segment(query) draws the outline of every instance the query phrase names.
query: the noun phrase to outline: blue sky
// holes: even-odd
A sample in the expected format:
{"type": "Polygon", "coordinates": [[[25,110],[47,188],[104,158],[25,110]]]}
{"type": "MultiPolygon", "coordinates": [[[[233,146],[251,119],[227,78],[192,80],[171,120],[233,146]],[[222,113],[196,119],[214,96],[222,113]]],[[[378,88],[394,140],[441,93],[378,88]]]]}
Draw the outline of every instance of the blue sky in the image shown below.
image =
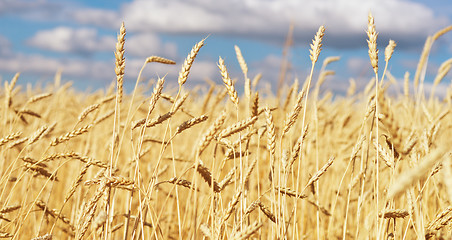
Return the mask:
{"type": "MultiPolygon", "coordinates": [[[[73,81],[75,87],[81,90],[105,88],[114,80],[114,49],[120,24],[124,20],[127,31],[126,42],[126,85],[130,90],[134,84],[139,70],[147,56],[157,55],[175,60],[176,66],[148,65],[144,76],[145,80],[167,74],[167,82],[175,84],[181,64],[193,45],[203,38],[209,36],[195,61],[189,80],[189,85],[204,84],[206,78],[221,83],[221,76],[216,65],[219,56],[224,58],[232,77],[240,79],[237,84],[244,82],[235,56],[234,45],[239,45],[250,70],[250,77],[262,72],[264,82],[276,87],[281,62],[282,48],[290,23],[294,24],[294,44],[289,53],[290,68],[286,82],[291,84],[296,76],[303,82],[310,68],[309,50],[308,46],[320,25],[326,25],[324,44],[316,70],[317,75],[323,60],[329,56],[340,56],[341,60],[330,65],[328,69],[336,71],[336,75],[327,79],[325,87],[339,93],[347,90],[349,78],[354,78],[358,86],[363,86],[373,77],[367,52],[366,33],[367,15],[370,10],[375,17],[380,53],[380,68],[383,69],[383,52],[390,38],[398,43],[389,67],[390,72],[401,81],[406,70],[413,76],[426,37],[440,29],[452,24],[452,2],[448,0],[321,0],[314,1],[300,0],[236,0],[224,1],[202,0],[144,0],[114,1],[98,0],[94,1],[46,0],[0,0],[0,20],[2,27],[0,34],[0,76],[3,81],[11,79],[16,72],[21,72],[20,84],[50,82],[58,69],[62,70],[63,81],[73,81]]],[[[435,42],[427,70],[426,82],[432,82],[440,64],[452,56],[452,33],[448,33],[435,42]]],[[[450,84],[451,73],[442,81],[445,86],[450,84]]]]}

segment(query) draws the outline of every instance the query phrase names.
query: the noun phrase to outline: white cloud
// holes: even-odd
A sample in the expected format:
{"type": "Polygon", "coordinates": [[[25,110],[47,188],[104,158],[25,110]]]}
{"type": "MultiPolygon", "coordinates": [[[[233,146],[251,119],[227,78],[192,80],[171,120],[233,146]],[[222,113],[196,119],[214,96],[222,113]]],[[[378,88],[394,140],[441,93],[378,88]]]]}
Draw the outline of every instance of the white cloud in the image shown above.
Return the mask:
{"type": "Polygon", "coordinates": [[[94,24],[98,26],[119,28],[121,23],[121,18],[117,12],[111,10],[101,9],[96,9],[84,8],[82,9],[75,9],[71,14],[72,18],[76,21],[83,24],[94,24]]]}
{"type": "MultiPolygon", "coordinates": [[[[263,88],[270,87],[275,95],[279,84],[279,80],[281,71],[282,57],[278,55],[270,54],[261,59],[257,61],[249,62],[248,66],[249,68],[249,72],[248,76],[252,79],[258,74],[262,74],[262,77],[257,87],[258,89],[263,88]]],[[[301,89],[301,87],[306,79],[308,73],[306,68],[303,66],[292,66],[290,61],[287,67],[283,86],[284,85],[292,85],[297,77],[301,89]]],[[[242,73],[239,68],[238,73],[241,80],[242,78],[243,80],[242,73]]]]}
{"type": "Polygon", "coordinates": [[[347,60],[347,68],[350,75],[355,76],[359,76],[368,75],[369,73],[373,73],[372,67],[369,58],[353,57],[352,57],[347,60]]]}
{"type": "MultiPolygon", "coordinates": [[[[194,86],[201,83],[204,84],[204,79],[209,79],[221,84],[221,76],[215,62],[206,60],[196,59],[195,60],[190,70],[186,84],[187,85],[194,86]]],[[[143,72],[142,79],[146,79],[166,76],[167,83],[168,85],[177,86],[178,82],[177,82],[179,73],[184,60],[180,59],[175,65],[168,65],[156,63],[147,64],[146,68],[143,72]]],[[[128,69],[128,76],[135,75],[132,77],[136,78],[139,71],[143,64],[142,60],[135,59],[127,62],[126,65],[126,72],[128,69]]]]}
{"type": "Polygon", "coordinates": [[[12,53],[11,48],[11,42],[5,37],[1,35],[0,36],[0,56],[8,56],[12,53]]]}
{"type": "Polygon", "coordinates": [[[148,57],[152,55],[160,55],[167,58],[177,58],[177,46],[173,43],[163,43],[157,35],[149,33],[141,33],[139,34],[132,35],[129,37],[127,37],[125,46],[127,54],[135,56],[144,57],[148,57]]]}
{"type": "MultiPolygon", "coordinates": [[[[0,57],[0,72],[21,72],[33,75],[39,78],[41,76],[51,76],[60,69],[65,76],[72,78],[87,78],[106,82],[115,78],[114,67],[114,59],[105,61],[88,59],[79,59],[75,58],[67,59],[62,59],[47,57],[40,55],[33,55],[15,54],[17,55],[6,57],[0,57]]],[[[167,65],[156,63],[147,64],[142,75],[143,80],[160,77],[167,76],[167,84],[177,85],[177,79],[183,60],[179,60],[176,65],[167,65]]],[[[194,64],[191,69],[187,83],[190,84],[196,84],[207,78],[213,79],[220,76],[217,68],[214,62],[195,60],[194,64]]],[[[126,58],[125,84],[130,84],[135,82],[138,76],[140,70],[144,63],[145,58],[126,58]]]]}
{"type": "Polygon", "coordinates": [[[382,41],[390,37],[394,39],[399,43],[399,47],[409,47],[423,42],[426,35],[448,24],[449,20],[444,17],[436,16],[431,8],[422,4],[404,0],[328,0],[306,1],[292,0],[284,1],[262,0],[242,0],[220,1],[196,0],[169,0],[165,1],[155,0],[144,1],[136,0],[129,3],[124,4],[117,14],[111,11],[101,10],[78,11],[74,18],[80,22],[96,24],[102,26],[109,24],[110,28],[117,29],[119,25],[115,19],[125,19],[127,28],[133,31],[181,34],[188,33],[235,35],[257,38],[270,41],[282,41],[291,22],[295,24],[295,43],[307,43],[311,39],[320,25],[326,25],[326,40],[330,46],[341,47],[355,47],[364,45],[368,11],[372,11],[382,41]]]}
{"type": "Polygon", "coordinates": [[[23,16],[30,14],[40,15],[42,16],[51,14],[52,11],[59,9],[63,6],[58,3],[52,2],[45,0],[4,0],[0,2],[0,14],[20,14],[23,16]]]}
{"type": "MultiPolygon", "coordinates": [[[[277,56],[271,54],[262,59],[263,60],[252,62],[250,65],[250,71],[251,75],[248,77],[252,78],[256,75],[260,73],[262,74],[262,78],[261,82],[265,82],[269,83],[276,88],[277,87],[280,71],[282,59],[281,56],[277,56]]],[[[293,76],[290,76],[290,71],[287,77],[286,75],[286,81],[292,82],[293,80],[293,76]]]]}
{"type": "MultiPolygon", "coordinates": [[[[190,72],[189,78],[188,78],[187,82],[191,80],[190,79],[197,84],[198,84],[207,78],[215,81],[218,82],[222,81],[220,73],[216,62],[199,60],[195,60],[195,61],[190,72]]],[[[177,70],[179,73],[182,63],[182,62],[180,63],[177,70]]]]}
{"type": "Polygon", "coordinates": [[[59,52],[87,54],[88,55],[100,51],[112,51],[115,47],[115,38],[111,36],[99,36],[97,30],[92,28],[86,28],[74,29],[67,27],[59,27],[52,29],[39,31],[31,38],[27,42],[29,45],[43,49],[59,52]]]}
{"type": "Polygon", "coordinates": [[[28,55],[18,54],[13,57],[5,58],[0,58],[0,69],[1,71],[30,73],[40,75],[53,75],[56,71],[61,69],[65,75],[76,77],[87,77],[101,79],[114,78],[114,62],[110,63],[106,61],[91,61],[76,59],[66,60],[46,57],[39,55],[28,55]]]}
{"type": "MultiPolygon", "coordinates": [[[[70,53],[76,53],[84,55],[91,55],[98,52],[110,51],[114,51],[117,40],[112,36],[100,36],[97,30],[93,28],[85,28],[75,29],[67,27],[59,27],[52,29],[39,31],[27,41],[28,45],[57,52],[70,53]]],[[[177,46],[173,43],[163,43],[157,35],[150,33],[139,33],[134,35],[126,36],[126,45],[125,43],[126,54],[132,56],[145,58],[152,55],[161,55],[170,58],[177,58],[177,46]]]]}

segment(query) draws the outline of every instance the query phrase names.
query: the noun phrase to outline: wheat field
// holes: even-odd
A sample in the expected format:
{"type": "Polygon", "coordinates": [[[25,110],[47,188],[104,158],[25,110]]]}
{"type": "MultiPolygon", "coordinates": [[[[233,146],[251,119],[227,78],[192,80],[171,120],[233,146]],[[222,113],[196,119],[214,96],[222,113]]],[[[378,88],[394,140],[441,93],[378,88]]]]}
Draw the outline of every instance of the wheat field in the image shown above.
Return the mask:
{"type": "MultiPolygon", "coordinates": [[[[326,57],[322,64],[318,60],[327,31],[321,26],[312,41],[310,53],[311,71],[305,80],[292,79],[292,84],[282,87],[280,96],[259,93],[260,75],[249,76],[246,62],[239,47],[234,48],[243,76],[229,76],[227,66],[231,64],[219,57],[218,72],[224,84],[212,84],[201,94],[183,86],[190,78],[190,69],[208,37],[197,43],[182,64],[175,88],[170,88],[165,77],[146,83],[138,77],[134,91],[130,95],[123,92],[125,42],[126,28],[121,26],[116,47],[116,84],[91,94],[76,92],[69,83],[62,84],[57,73],[54,83],[44,87],[24,90],[16,84],[19,74],[5,83],[1,92],[0,167],[0,238],[11,239],[450,239],[452,235],[452,148],[451,84],[445,97],[435,97],[435,88],[452,68],[452,61],[443,62],[429,94],[424,88],[425,70],[430,50],[435,41],[452,28],[442,29],[427,39],[415,75],[405,75],[402,93],[389,94],[396,82],[386,70],[397,44],[391,40],[384,50],[384,59],[378,59],[377,35],[373,17],[369,13],[368,30],[369,63],[375,74],[364,89],[356,90],[355,82],[351,82],[346,96],[335,96],[329,91],[319,91],[326,76],[335,73],[327,69],[330,62],[338,61],[339,57],[326,57]]],[[[176,64],[171,60],[152,55],[144,61],[143,68],[159,64],[176,64]]]]}

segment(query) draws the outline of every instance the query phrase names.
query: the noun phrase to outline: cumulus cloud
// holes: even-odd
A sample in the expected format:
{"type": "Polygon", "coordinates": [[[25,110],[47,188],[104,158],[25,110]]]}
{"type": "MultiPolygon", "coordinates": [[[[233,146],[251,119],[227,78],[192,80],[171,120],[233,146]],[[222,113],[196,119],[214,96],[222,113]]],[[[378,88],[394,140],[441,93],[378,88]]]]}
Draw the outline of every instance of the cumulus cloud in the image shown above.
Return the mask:
{"type": "Polygon", "coordinates": [[[39,31],[31,38],[27,42],[29,45],[43,49],[57,52],[72,53],[77,53],[85,55],[89,55],[95,52],[102,51],[111,51],[114,49],[116,40],[111,36],[99,36],[97,30],[92,28],[86,28],[74,29],[67,27],[58,27],[53,29],[39,31]]]}
{"type": "Polygon", "coordinates": [[[119,29],[121,21],[121,18],[116,11],[104,9],[83,8],[81,9],[75,9],[71,12],[70,16],[76,21],[83,24],[92,24],[103,27],[114,27],[119,29]]]}
{"type": "Polygon", "coordinates": [[[15,72],[21,72],[42,75],[53,75],[57,70],[61,70],[66,74],[73,77],[87,77],[101,79],[114,78],[114,62],[110,63],[107,61],[89,61],[77,59],[59,59],[41,56],[42,55],[30,55],[18,54],[10,58],[0,58],[0,71],[15,72]]]}
{"type": "Polygon", "coordinates": [[[356,57],[352,57],[347,60],[347,68],[351,75],[356,76],[360,76],[367,75],[374,72],[373,71],[370,62],[370,58],[356,57]]]}
{"type": "MultiPolygon", "coordinates": [[[[281,42],[286,33],[291,22],[295,25],[294,37],[297,43],[308,43],[320,25],[325,25],[327,29],[325,39],[329,46],[340,47],[357,47],[363,45],[367,21],[367,14],[371,10],[376,19],[377,30],[380,34],[381,39],[385,40],[390,37],[394,39],[399,43],[399,47],[408,47],[422,43],[427,35],[440,27],[447,25],[449,21],[447,18],[435,15],[432,9],[425,5],[414,2],[402,0],[372,0],[368,1],[354,0],[329,0],[307,1],[292,0],[286,1],[260,0],[239,0],[223,1],[191,0],[175,0],[161,1],[157,0],[143,1],[136,0],[123,5],[117,15],[126,20],[128,28],[134,31],[146,32],[150,30],[165,33],[200,33],[204,34],[208,33],[241,36],[281,42]]],[[[113,19],[114,13],[110,11],[96,11],[96,15],[89,11],[80,11],[77,18],[85,23],[105,25],[104,19],[113,19]]],[[[117,28],[117,22],[109,27],[117,28]]]]}
{"type": "MultiPolygon", "coordinates": [[[[114,52],[116,40],[115,34],[103,35],[95,27],[105,28],[118,32],[121,20],[124,20],[127,28],[126,53],[126,77],[135,78],[145,58],[151,55],[158,55],[179,61],[175,67],[155,64],[146,67],[144,78],[162,76],[168,73],[168,78],[177,81],[177,74],[185,56],[179,56],[177,46],[171,42],[164,42],[158,34],[176,35],[211,34],[215,35],[250,38],[256,40],[282,44],[290,24],[295,26],[294,36],[295,44],[309,44],[320,25],[326,25],[326,34],[324,40],[324,49],[332,47],[341,48],[365,48],[367,15],[370,10],[374,15],[379,36],[378,43],[382,50],[389,37],[397,41],[399,49],[416,46],[416,49],[421,49],[426,36],[449,23],[448,19],[434,12],[429,6],[406,0],[319,0],[315,1],[299,0],[276,1],[272,0],[237,0],[225,1],[193,0],[150,0],[146,1],[135,0],[124,3],[117,10],[88,8],[83,8],[73,2],[64,7],[59,1],[45,0],[6,0],[0,2],[0,15],[12,14],[23,17],[34,16],[49,21],[54,21],[57,16],[64,15],[64,20],[75,20],[79,28],[60,27],[39,31],[27,41],[29,45],[41,49],[64,53],[76,53],[86,58],[60,59],[42,56],[12,53],[10,40],[0,36],[0,70],[19,71],[27,71],[39,74],[52,74],[61,67],[66,75],[106,79],[114,79],[114,59],[101,60],[85,57],[98,52],[114,52]]],[[[269,55],[261,60],[248,62],[251,77],[260,72],[264,75],[262,81],[277,84],[281,61],[278,55],[269,55]]],[[[216,59],[207,61],[201,56],[196,59],[189,78],[194,82],[208,77],[221,84],[221,80],[216,63],[216,59]]],[[[362,54],[361,58],[350,58],[345,64],[351,76],[367,78],[372,72],[367,54],[362,54]]],[[[241,79],[242,75],[234,59],[230,58],[227,63],[231,76],[241,79]]],[[[306,75],[304,67],[295,67],[296,71],[291,70],[287,81],[293,81],[296,74],[302,83],[306,75]]]]}
{"type": "MultiPolygon", "coordinates": [[[[36,76],[51,76],[60,69],[66,77],[80,79],[80,78],[93,79],[103,82],[109,82],[115,78],[114,67],[114,59],[106,60],[81,59],[73,58],[60,58],[48,57],[40,55],[22,54],[18,54],[8,57],[4,57],[0,56],[0,72],[21,72],[25,74],[30,74],[36,76]]],[[[148,64],[142,75],[142,79],[147,80],[151,78],[164,77],[166,74],[167,84],[172,85],[177,85],[177,78],[183,59],[179,59],[177,65],[152,64],[148,64]]],[[[188,84],[198,84],[206,78],[215,79],[219,74],[215,62],[196,60],[189,74],[188,84]]],[[[130,85],[135,83],[139,72],[144,62],[143,58],[126,58],[125,83],[130,85]]]]}
{"type": "MultiPolygon", "coordinates": [[[[116,42],[117,40],[112,36],[101,36],[95,28],[83,28],[75,29],[67,27],[58,27],[53,29],[39,31],[27,41],[28,45],[39,48],[56,52],[71,53],[75,53],[83,55],[92,55],[98,52],[114,51],[116,42]]],[[[177,45],[173,43],[163,43],[156,34],[148,33],[138,33],[126,37],[126,49],[127,55],[137,57],[147,57],[153,55],[160,55],[165,56],[168,58],[177,58],[177,45]]]]}
{"type": "Polygon", "coordinates": [[[11,47],[11,42],[5,37],[1,35],[0,36],[0,56],[8,56],[12,54],[11,47]]]}
{"type": "MultiPolygon", "coordinates": [[[[258,74],[262,74],[262,82],[266,82],[269,83],[276,88],[277,87],[280,71],[281,64],[282,60],[281,56],[271,54],[266,56],[266,57],[259,61],[252,62],[250,65],[250,70],[251,76],[249,77],[253,77],[258,74]]],[[[287,77],[286,75],[286,80],[291,82],[292,80],[293,82],[293,74],[291,77],[290,71],[287,77]]],[[[288,83],[287,81],[286,84],[288,83]]]]}
{"type": "Polygon", "coordinates": [[[127,38],[126,43],[126,50],[128,54],[135,56],[144,57],[148,57],[152,55],[160,55],[164,56],[168,58],[177,58],[177,45],[173,43],[163,43],[157,35],[150,33],[139,33],[131,36],[127,38]]]}
{"type": "Polygon", "coordinates": [[[62,3],[57,1],[41,0],[2,0],[0,3],[0,16],[8,15],[12,15],[19,16],[25,19],[41,20],[45,21],[49,19],[63,19],[68,11],[70,9],[62,3]]]}

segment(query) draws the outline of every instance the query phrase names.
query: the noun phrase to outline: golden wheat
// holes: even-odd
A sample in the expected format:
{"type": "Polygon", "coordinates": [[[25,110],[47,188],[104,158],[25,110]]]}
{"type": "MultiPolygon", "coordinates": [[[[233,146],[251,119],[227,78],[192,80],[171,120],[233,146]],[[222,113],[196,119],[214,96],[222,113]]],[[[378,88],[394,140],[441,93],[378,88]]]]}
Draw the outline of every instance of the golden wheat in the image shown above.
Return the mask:
{"type": "MultiPolygon", "coordinates": [[[[281,239],[313,238],[326,239],[388,239],[392,237],[410,239],[450,239],[452,226],[451,154],[451,86],[443,99],[438,99],[434,88],[442,88],[452,65],[450,60],[444,61],[432,78],[425,73],[432,44],[452,29],[448,26],[429,37],[419,60],[418,69],[411,79],[408,71],[404,77],[403,93],[393,87],[400,76],[387,70],[395,50],[395,42],[390,41],[384,53],[385,67],[382,76],[378,77],[378,63],[377,34],[373,17],[369,14],[367,32],[370,62],[375,76],[366,83],[360,77],[350,81],[346,96],[342,97],[329,90],[325,77],[334,73],[326,68],[340,57],[325,57],[321,69],[315,69],[315,63],[319,61],[325,30],[321,25],[310,46],[311,71],[303,83],[294,78],[291,86],[283,85],[277,90],[267,91],[259,81],[268,80],[262,74],[250,75],[253,71],[236,45],[235,52],[244,80],[244,91],[238,91],[222,57],[218,62],[222,84],[210,80],[194,88],[183,89],[194,61],[206,38],[195,45],[183,63],[175,86],[171,84],[170,74],[142,84],[137,77],[137,87],[131,95],[121,88],[124,80],[125,28],[121,26],[115,51],[115,79],[104,91],[81,93],[73,89],[70,83],[61,84],[61,72],[56,73],[54,83],[43,89],[36,87],[22,91],[18,73],[4,84],[1,95],[0,164],[0,237],[16,239],[200,239],[246,239],[250,238],[281,239]],[[430,98],[426,98],[421,87],[425,80],[433,83],[430,98]],[[316,80],[313,96],[309,97],[311,83],[316,80]],[[266,179],[270,170],[271,183],[266,179]]],[[[174,64],[170,59],[151,55],[144,61],[174,64]]]]}

